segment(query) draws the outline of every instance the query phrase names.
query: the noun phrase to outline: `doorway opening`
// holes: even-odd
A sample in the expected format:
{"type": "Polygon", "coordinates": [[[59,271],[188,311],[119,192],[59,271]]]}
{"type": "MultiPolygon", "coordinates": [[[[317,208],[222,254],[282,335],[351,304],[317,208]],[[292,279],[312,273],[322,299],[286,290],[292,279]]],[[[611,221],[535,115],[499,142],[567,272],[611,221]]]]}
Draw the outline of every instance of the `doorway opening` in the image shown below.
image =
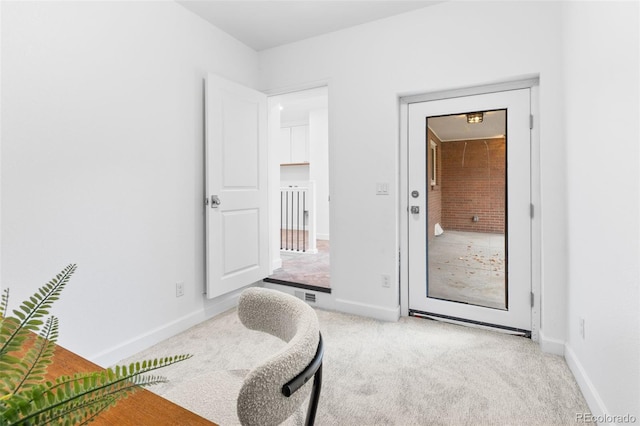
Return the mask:
{"type": "Polygon", "coordinates": [[[277,194],[272,193],[277,199],[277,231],[275,236],[278,241],[274,248],[277,266],[272,274],[263,281],[330,293],[330,239],[329,206],[328,87],[320,87],[312,89],[269,97],[269,109],[280,119],[270,121],[270,126],[278,128],[269,131],[276,143],[272,147],[272,154],[277,156],[278,170],[275,174],[279,186],[277,194]]]}
{"type": "Polygon", "coordinates": [[[490,111],[483,111],[452,115],[427,117],[429,147],[427,151],[428,207],[428,258],[427,297],[503,310],[508,310],[507,249],[506,170],[507,148],[506,109],[490,111]]]}

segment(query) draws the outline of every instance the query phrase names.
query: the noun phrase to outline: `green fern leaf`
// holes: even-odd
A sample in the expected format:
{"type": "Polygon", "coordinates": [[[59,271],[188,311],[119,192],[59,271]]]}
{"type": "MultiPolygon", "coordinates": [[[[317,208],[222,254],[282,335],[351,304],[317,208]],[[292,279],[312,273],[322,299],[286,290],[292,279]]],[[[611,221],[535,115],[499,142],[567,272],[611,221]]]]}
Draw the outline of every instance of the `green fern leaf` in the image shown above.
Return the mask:
{"type": "Polygon", "coordinates": [[[39,332],[39,327],[44,323],[39,319],[47,315],[53,301],[57,300],[61,292],[69,281],[76,269],[76,265],[72,264],[65,268],[52,280],[36,292],[31,300],[33,306],[22,303],[20,307],[24,312],[26,316],[22,317],[17,315],[18,310],[13,311],[20,319],[18,328],[11,328],[5,331],[5,326],[8,321],[4,321],[0,335],[4,337],[0,349],[0,356],[6,353],[14,350],[18,350],[28,335],[27,331],[39,332]],[[32,299],[36,299],[35,303],[32,299]]]}
{"type": "Polygon", "coordinates": [[[33,346],[27,352],[19,366],[23,368],[20,376],[20,380],[15,384],[14,391],[17,394],[23,387],[28,388],[40,384],[44,381],[44,376],[46,373],[46,368],[52,361],[58,334],[58,319],[55,317],[50,317],[40,333],[39,338],[35,339],[33,346]]]}
{"type": "Polygon", "coordinates": [[[5,355],[0,361],[0,365],[4,364],[11,365],[11,364],[15,364],[21,361],[21,358],[16,357],[11,355],[5,355]]]}
{"type": "Polygon", "coordinates": [[[26,315],[21,312],[17,310],[13,310],[14,315],[18,317],[20,320],[24,320],[26,317],[26,315]]]}
{"type": "Polygon", "coordinates": [[[19,330],[20,326],[20,321],[13,317],[7,317],[3,319],[0,329],[0,341],[2,341],[3,345],[10,343],[9,338],[19,330]]]}
{"type": "Polygon", "coordinates": [[[76,269],[76,265],[70,265],[39,289],[16,309],[12,311],[14,316],[5,318],[8,307],[9,292],[6,288],[0,301],[0,368],[3,373],[0,378],[0,426],[43,424],[85,424],[92,421],[98,414],[112,406],[120,399],[125,398],[143,387],[166,382],[164,377],[148,373],[187,359],[192,355],[184,355],[148,360],[93,373],[79,373],[72,376],[61,376],[53,382],[45,381],[47,366],[51,363],[58,334],[58,320],[53,316],[44,321],[53,302],[58,300],[61,292],[76,269]],[[37,339],[31,332],[38,333],[37,339]]]}
{"type": "Polygon", "coordinates": [[[2,293],[2,295],[0,299],[0,318],[5,318],[7,309],[8,305],[9,293],[9,288],[5,288],[2,293]]]}

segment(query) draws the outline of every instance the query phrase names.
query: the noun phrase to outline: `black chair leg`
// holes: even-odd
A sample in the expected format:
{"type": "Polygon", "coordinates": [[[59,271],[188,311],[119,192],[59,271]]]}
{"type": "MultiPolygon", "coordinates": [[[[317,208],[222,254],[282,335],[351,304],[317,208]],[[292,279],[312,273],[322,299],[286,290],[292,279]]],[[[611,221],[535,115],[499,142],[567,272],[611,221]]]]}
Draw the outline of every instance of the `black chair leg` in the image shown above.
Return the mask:
{"type": "Polygon", "coordinates": [[[310,395],[309,407],[307,413],[305,424],[305,426],[313,426],[315,421],[316,414],[319,400],[321,390],[322,374],[322,365],[321,363],[314,376],[314,380],[311,394],[310,395]]]}

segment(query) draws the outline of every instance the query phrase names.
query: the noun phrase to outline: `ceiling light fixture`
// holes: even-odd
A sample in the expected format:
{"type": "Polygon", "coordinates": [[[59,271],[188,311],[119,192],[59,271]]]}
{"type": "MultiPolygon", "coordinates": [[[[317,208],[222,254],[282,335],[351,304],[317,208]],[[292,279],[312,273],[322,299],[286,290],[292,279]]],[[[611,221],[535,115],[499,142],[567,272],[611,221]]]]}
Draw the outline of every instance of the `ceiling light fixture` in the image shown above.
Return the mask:
{"type": "Polygon", "coordinates": [[[470,113],[466,114],[467,122],[467,123],[472,124],[478,123],[482,123],[483,119],[483,112],[477,112],[473,113],[470,113]]]}

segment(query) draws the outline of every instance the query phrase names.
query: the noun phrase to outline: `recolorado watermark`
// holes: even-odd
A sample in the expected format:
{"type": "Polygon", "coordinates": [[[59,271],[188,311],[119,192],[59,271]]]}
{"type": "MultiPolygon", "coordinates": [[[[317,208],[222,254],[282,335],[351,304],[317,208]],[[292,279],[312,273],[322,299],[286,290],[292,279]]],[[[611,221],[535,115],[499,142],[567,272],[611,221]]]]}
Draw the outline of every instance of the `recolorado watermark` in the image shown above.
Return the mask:
{"type": "Polygon", "coordinates": [[[630,424],[638,422],[635,416],[629,414],[623,415],[594,415],[590,413],[576,413],[576,422],[588,423],[607,424],[630,424]]]}

